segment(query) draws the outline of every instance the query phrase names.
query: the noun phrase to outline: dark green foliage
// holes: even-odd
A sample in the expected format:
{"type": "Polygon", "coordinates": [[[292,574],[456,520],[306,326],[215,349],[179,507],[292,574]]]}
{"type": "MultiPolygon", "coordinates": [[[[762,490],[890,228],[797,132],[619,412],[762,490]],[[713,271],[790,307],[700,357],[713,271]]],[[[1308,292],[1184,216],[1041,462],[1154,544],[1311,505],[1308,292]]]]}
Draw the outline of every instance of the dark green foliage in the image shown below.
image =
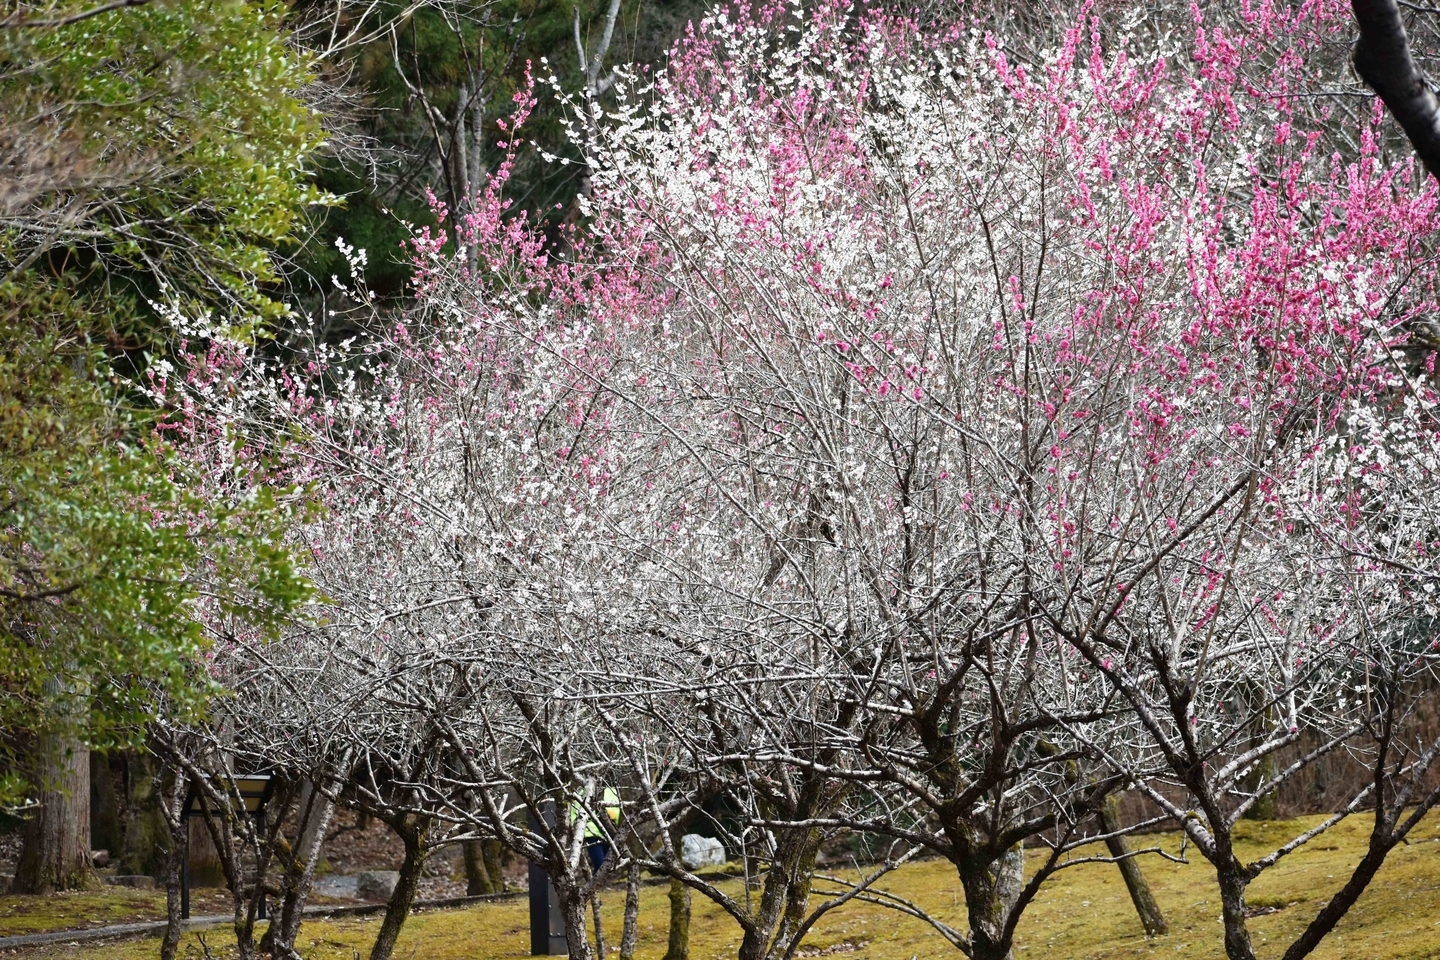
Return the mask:
{"type": "MultiPolygon", "coordinates": [[[[130,285],[149,295],[162,289],[237,316],[279,317],[283,308],[258,287],[278,277],[270,254],[291,240],[305,206],[327,200],[306,178],[305,161],[323,137],[315,116],[291,92],[309,82],[308,67],[281,36],[282,10],[272,3],[156,1],[51,27],[0,29],[0,159],[11,174],[0,197],[0,267],[12,283],[36,266],[118,288],[130,285]]],[[[31,19],[55,23],[84,9],[75,2],[34,10],[31,19]]]]}
{"type": "Polygon", "coordinates": [[[402,195],[388,201],[353,168],[332,160],[322,165],[316,176],[317,184],[323,189],[345,198],[344,205],[324,209],[318,213],[311,234],[297,259],[304,269],[296,280],[300,295],[321,293],[333,287],[332,276],[343,283],[349,280],[349,265],[334,244],[337,238],[368,252],[367,286],[378,296],[388,299],[399,298],[412,271],[403,246],[409,237],[408,224],[433,227],[435,220],[427,204],[402,195]]]}
{"type": "Polygon", "coordinates": [[[161,692],[181,709],[197,705],[210,686],[197,667],[205,641],[193,607],[201,592],[195,575],[202,566],[224,587],[216,608],[253,618],[302,598],[305,584],[278,543],[284,513],[262,489],[248,504],[228,505],[203,496],[189,485],[188,464],[153,432],[154,414],[124,404],[109,382],[106,355],[77,332],[100,304],[49,289],[0,301],[0,330],[5,330],[5,349],[0,354],[0,689],[0,728],[16,733],[73,721],[73,710],[55,711],[46,684],[84,692],[91,709],[80,720],[85,738],[95,746],[121,742],[149,713],[155,695],[161,692]]]}
{"type": "MultiPolygon", "coordinates": [[[[280,543],[286,512],[262,484],[239,499],[207,486],[207,468],[157,430],[166,418],[143,391],[143,367],[182,345],[155,299],[212,319],[232,335],[260,334],[286,311],[267,287],[281,278],[275,255],[291,245],[308,206],[328,200],[310,180],[307,161],[323,136],[315,114],[294,95],[311,81],[309,66],[284,39],[282,8],[266,3],[153,0],[142,6],[89,16],[85,4],[66,2],[26,8],[0,26],[0,363],[0,762],[57,737],[96,748],[131,742],[162,700],[181,713],[200,709],[212,686],[202,664],[206,640],[199,613],[265,625],[305,594],[305,583],[280,543]]],[[[14,774],[0,780],[0,807],[17,799],[26,785],[14,774]]]]}
{"type": "MultiPolygon", "coordinates": [[[[306,278],[296,286],[311,297],[333,290],[331,275],[345,279],[349,269],[333,245],[337,237],[369,253],[366,281],[371,290],[388,298],[401,295],[410,270],[402,245],[409,232],[403,224],[434,225],[429,194],[451,211],[459,210],[505,155],[496,143],[505,137],[495,124],[514,110],[513,96],[525,86],[527,68],[539,81],[553,72],[564,91],[578,91],[582,82],[574,41],[575,4],[558,0],[503,0],[497,3],[422,9],[395,24],[395,32],[351,52],[335,72],[361,93],[367,107],[352,122],[373,147],[364,160],[353,157],[324,167],[318,185],[345,198],[344,207],[326,211],[297,262],[306,278]],[[469,169],[458,168],[462,153],[469,169]]],[[[513,208],[552,226],[572,219],[584,165],[545,162],[542,153],[577,161],[581,156],[564,132],[564,109],[547,84],[536,83],[538,101],[522,135],[526,141],[506,190],[513,208]]],[[[631,63],[660,66],[670,46],[707,7],[701,0],[625,1],[606,65],[631,63]]],[[[603,0],[588,0],[580,5],[581,39],[593,49],[609,4],[603,0]]],[[[382,9],[376,28],[403,8],[393,4],[382,9]]]]}

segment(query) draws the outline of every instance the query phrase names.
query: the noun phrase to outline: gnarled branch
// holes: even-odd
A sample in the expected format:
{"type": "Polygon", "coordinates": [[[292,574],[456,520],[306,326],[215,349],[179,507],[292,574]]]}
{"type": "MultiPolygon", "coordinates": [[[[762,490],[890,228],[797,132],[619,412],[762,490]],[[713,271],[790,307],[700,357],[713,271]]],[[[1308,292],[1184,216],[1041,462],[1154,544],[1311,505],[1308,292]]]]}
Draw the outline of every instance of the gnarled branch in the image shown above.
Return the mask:
{"type": "Polygon", "coordinates": [[[1352,9],[1360,34],[1354,50],[1353,61],[1358,75],[1379,95],[1403,129],[1416,152],[1431,174],[1440,180],[1440,102],[1426,77],[1421,72],[1413,59],[1396,0],[1352,0],[1352,9]]]}

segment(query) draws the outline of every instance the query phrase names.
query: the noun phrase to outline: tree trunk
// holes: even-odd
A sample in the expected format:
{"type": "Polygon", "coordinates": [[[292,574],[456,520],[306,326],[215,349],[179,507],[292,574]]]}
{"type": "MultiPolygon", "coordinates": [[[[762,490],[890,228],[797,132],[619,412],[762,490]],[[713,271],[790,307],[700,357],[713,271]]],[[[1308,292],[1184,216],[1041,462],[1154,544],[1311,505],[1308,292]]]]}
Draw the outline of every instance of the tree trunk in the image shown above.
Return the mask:
{"type": "Polygon", "coordinates": [[[1393,832],[1393,824],[1382,814],[1377,812],[1376,823],[1366,855],[1356,867],[1343,887],[1335,893],[1302,933],[1285,952],[1283,960],[1299,960],[1309,955],[1334,928],[1361,896],[1383,864],[1397,840],[1393,832]]]}
{"type": "Polygon", "coordinates": [[[123,757],[93,751],[89,753],[90,775],[90,844],[93,849],[102,849],[109,852],[112,862],[118,862],[121,856],[125,833],[123,809],[127,804],[123,757]]]}
{"type": "Polygon", "coordinates": [[[564,917],[569,960],[592,960],[593,955],[586,931],[586,909],[587,900],[576,890],[572,888],[562,889],[560,884],[556,884],[556,890],[564,917]]]}
{"type": "Polygon", "coordinates": [[[792,942],[806,919],[816,860],[822,838],[818,830],[808,829],[803,832],[803,838],[795,855],[784,864],[786,875],[785,908],[781,923],[774,938],[770,953],[772,960],[783,958],[792,953],[792,942]]]}
{"type": "Polygon", "coordinates": [[[626,893],[621,942],[619,950],[620,960],[634,960],[638,934],[638,920],[641,873],[638,863],[632,859],[628,867],[626,893]]]}
{"type": "MultiPolygon", "coordinates": [[[[1271,789],[1258,797],[1245,814],[1246,820],[1265,821],[1277,819],[1279,815],[1277,791],[1271,789]]],[[[1277,771],[1276,757],[1273,753],[1265,756],[1257,763],[1255,769],[1244,785],[1248,789],[1255,790],[1262,783],[1276,775],[1277,771]]]]}
{"type": "Polygon", "coordinates": [[[1023,883],[1023,851],[1012,848],[993,861],[974,855],[964,858],[957,865],[964,892],[970,930],[971,960],[1012,960],[1011,942],[1005,931],[1011,908],[1023,883]]]}
{"type": "Polygon", "coordinates": [[[595,936],[595,955],[598,960],[606,960],[608,947],[604,934],[601,913],[602,903],[598,884],[590,898],[595,936]]]}
{"type": "Polygon", "coordinates": [[[670,918],[667,951],[662,960],[689,960],[689,934],[691,914],[691,890],[679,880],[671,879],[669,892],[670,918]]]}
{"type": "MultiPolygon", "coordinates": [[[[461,82],[456,92],[456,99],[450,118],[449,170],[447,178],[450,195],[450,212],[458,221],[468,210],[468,184],[466,180],[469,167],[467,159],[468,138],[465,129],[467,116],[466,105],[469,98],[468,84],[461,82]]],[[[467,263],[471,255],[467,253],[467,263]]]]}
{"type": "Polygon", "coordinates": [[[772,861],[762,886],[759,906],[750,916],[750,923],[745,927],[737,953],[737,960],[764,960],[768,954],[771,938],[782,911],[784,903],[783,890],[783,869],[779,866],[778,858],[772,861]]]}
{"type": "Polygon", "coordinates": [[[483,841],[474,840],[463,843],[463,857],[467,883],[467,896],[477,896],[500,892],[494,888],[484,855],[483,841]]]}
{"type": "Polygon", "coordinates": [[[792,928],[789,922],[798,909],[802,917],[808,898],[810,879],[819,841],[819,832],[806,828],[794,827],[776,831],[777,844],[762,886],[759,907],[750,917],[750,923],[745,930],[738,953],[739,960],[766,960],[774,953],[781,956],[785,954],[792,928]]]}
{"type": "MultiPolygon", "coordinates": [[[[1260,758],[1243,782],[1243,788],[1251,792],[1258,792],[1261,785],[1272,779],[1277,774],[1277,762],[1275,752],[1270,752],[1260,758]]],[[[1247,820],[1267,821],[1278,818],[1278,799],[1276,790],[1270,789],[1258,797],[1244,815],[1247,820]]],[[[1263,743],[1277,719],[1278,710],[1272,702],[1258,709],[1250,736],[1250,746],[1256,746],[1263,743]]],[[[1267,693],[1262,689],[1251,689],[1250,694],[1251,706],[1257,703],[1267,703],[1267,693]]]]}
{"type": "Polygon", "coordinates": [[[506,852],[499,839],[487,839],[482,842],[483,862],[491,883],[493,893],[502,894],[506,891],[506,883],[503,870],[506,852]]]}
{"type": "MultiPolygon", "coordinates": [[[[1147,936],[1160,936],[1168,933],[1168,926],[1137,860],[1129,855],[1129,846],[1124,836],[1112,836],[1106,842],[1110,855],[1115,858],[1133,903],[1147,936]]],[[[1117,834],[1121,827],[1118,811],[1118,798],[1112,794],[1106,798],[1097,814],[1105,834],[1117,834]]]]}
{"type": "Polygon", "coordinates": [[[167,853],[164,879],[166,892],[166,927],[160,950],[160,960],[175,960],[182,929],[181,908],[181,878],[182,862],[185,855],[183,829],[172,830],[170,848],[167,853]]]}
{"type": "Polygon", "coordinates": [[[1354,48],[1353,61],[1357,73],[1381,98],[1403,129],[1419,157],[1433,176],[1440,178],[1440,103],[1424,75],[1412,57],[1397,0],[1352,0],[1352,11],[1360,31],[1360,37],[1354,48]]]}
{"type": "Polygon", "coordinates": [[[274,919],[261,946],[277,957],[295,956],[294,945],[303,921],[303,909],[326,833],[335,808],[334,802],[307,783],[302,790],[302,798],[299,806],[301,825],[290,862],[284,864],[283,895],[278,918],[274,919]]]}
{"type": "Polygon", "coordinates": [[[397,884],[388,902],[383,922],[370,954],[370,960],[390,960],[398,937],[412,906],[425,860],[424,827],[413,827],[400,833],[405,843],[405,856],[400,868],[397,884]]]}
{"type": "Polygon", "coordinates": [[[97,885],[90,854],[90,760],[88,747],[72,735],[58,730],[43,733],[37,738],[34,771],[40,806],[27,822],[22,835],[22,845],[11,892],[19,894],[48,894],[56,891],[86,889],[97,885]]]}
{"type": "MultiPolygon", "coordinates": [[[[226,808],[212,807],[201,816],[191,817],[192,827],[197,819],[203,823],[206,835],[210,837],[221,863],[224,880],[230,891],[233,915],[232,924],[236,942],[236,954],[239,960],[254,960],[256,953],[254,934],[255,915],[251,897],[247,897],[243,858],[241,854],[240,839],[236,834],[237,823],[234,814],[226,808]]],[[[259,893],[261,881],[257,866],[255,893],[259,893]]]]}
{"type": "Polygon", "coordinates": [[[165,858],[166,918],[166,929],[161,943],[160,960],[175,960],[182,930],[181,907],[181,874],[186,853],[186,830],[182,812],[187,790],[187,779],[177,771],[168,788],[168,796],[161,795],[159,812],[169,837],[165,858]]]}
{"type": "MultiPolygon", "coordinates": [[[[1232,869],[1216,869],[1221,898],[1225,949],[1228,960],[1254,960],[1254,954],[1245,919],[1245,898],[1246,884],[1240,875],[1239,863],[1235,863],[1232,869]]],[[[1226,851],[1232,861],[1234,856],[1226,851]]]]}
{"type": "Polygon", "coordinates": [[[482,98],[476,96],[471,107],[470,132],[472,140],[468,153],[469,167],[467,174],[467,186],[471,194],[472,205],[473,209],[473,195],[482,190],[485,185],[486,176],[484,163],[485,151],[485,128],[482,98]]]}
{"type": "Polygon", "coordinates": [[[1024,856],[1023,847],[1019,842],[1009,848],[1006,852],[992,867],[996,882],[995,887],[997,897],[1004,908],[1004,915],[1007,921],[1024,887],[1024,856]]]}
{"type": "MultiPolygon", "coordinates": [[[[159,769],[153,757],[141,751],[126,751],[122,756],[121,826],[123,831],[118,858],[118,872],[123,874],[161,876],[168,867],[167,849],[169,832],[162,806],[165,801],[158,787],[159,769]]],[[[116,852],[112,849],[112,860],[116,852]]]]}

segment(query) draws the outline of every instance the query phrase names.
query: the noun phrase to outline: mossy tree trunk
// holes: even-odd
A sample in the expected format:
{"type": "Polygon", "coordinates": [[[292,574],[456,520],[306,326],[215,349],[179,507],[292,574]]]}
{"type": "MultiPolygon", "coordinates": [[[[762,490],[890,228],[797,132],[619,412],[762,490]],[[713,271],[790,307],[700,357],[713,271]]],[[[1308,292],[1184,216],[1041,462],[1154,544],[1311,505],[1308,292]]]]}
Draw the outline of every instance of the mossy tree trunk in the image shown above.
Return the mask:
{"type": "Polygon", "coordinates": [[[602,916],[602,900],[598,883],[594,889],[589,899],[593,918],[593,924],[595,936],[595,945],[594,949],[597,960],[607,960],[608,946],[604,932],[602,916]]]}
{"type": "MultiPolygon", "coordinates": [[[[1263,689],[1251,689],[1251,708],[1256,710],[1250,737],[1251,745],[1258,745],[1264,741],[1277,720],[1277,708],[1263,689]]],[[[1244,782],[1244,788],[1252,792],[1259,792],[1262,786],[1273,779],[1278,772],[1277,759],[1273,751],[1258,760],[1244,782]]],[[[1279,815],[1277,793],[1273,788],[1260,793],[1244,815],[1249,820],[1265,821],[1277,819],[1279,815]]]]}
{"type": "MultiPolygon", "coordinates": [[[[677,879],[671,879],[668,893],[669,909],[669,925],[667,941],[667,950],[662,960],[689,960],[689,941],[692,910],[692,891],[685,883],[677,879]]],[[[698,816],[705,805],[717,795],[718,791],[714,790],[704,796],[696,806],[673,822],[669,831],[668,840],[677,859],[680,855],[683,836],[698,816]]],[[[747,852],[745,856],[747,884],[758,872],[758,860],[747,852]]]]}
{"type": "Polygon", "coordinates": [[[1023,850],[1018,857],[1013,847],[994,857],[980,849],[958,860],[957,866],[964,893],[970,932],[970,960],[1013,960],[1012,940],[1008,930],[1010,913],[1023,882],[1023,850]]]}
{"type": "Polygon", "coordinates": [[[463,855],[467,884],[467,896],[475,896],[504,893],[505,889],[502,867],[501,844],[495,840],[475,840],[463,843],[463,855]]]}
{"type": "Polygon", "coordinates": [[[92,802],[91,807],[91,845],[108,851],[118,874],[152,876],[163,883],[167,862],[166,853],[168,832],[157,785],[159,772],[156,761],[148,752],[129,749],[91,755],[92,802]]]}
{"type": "Polygon", "coordinates": [[[91,838],[91,848],[108,850],[113,863],[120,859],[125,832],[123,827],[126,786],[122,760],[99,751],[91,751],[89,756],[90,770],[90,801],[89,806],[91,838]]]}
{"type": "MultiPolygon", "coordinates": [[[[814,865],[822,837],[818,830],[805,827],[776,828],[776,848],[761,888],[760,903],[746,924],[738,952],[739,960],[770,960],[788,955],[807,911],[814,865]]],[[[802,802],[814,800],[813,784],[808,784],[802,802]]],[[[806,805],[801,811],[812,812],[814,808],[806,805]]]]}
{"type": "Polygon", "coordinates": [[[483,862],[483,853],[480,840],[466,841],[462,846],[463,860],[467,883],[466,896],[477,896],[491,893],[489,878],[483,862]]]}
{"type": "MultiPolygon", "coordinates": [[[[1275,790],[1269,790],[1260,795],[1244,815],[1248,820],[1265,821],[1278,819],[1279,815],[1278,798],[1275,790]]],[[[1261,759],[1256,766],[1251,789],[1274,777],[1278,771],[1275,755],[1269,754],[1261,759]]]]}
{"type": "Polygon", "coordinates": [[[770,955],[773,960],[779,960],[791,954],[791,941],[795,939],[806,919],[816,862],[822,837],[818,829],[811,828],[804,831],[795,856],[785,863],[789,874],[785,899],[785,907],[780,926],[775,935],[770,955]]]}
{"type": "Polygon", "coordinates": [[[120,825],[122,833],[117,865],[120,873],[139,875],[163,876],[167,866],[168,829],[162,807],[165,801],[159,788],[159,771],[157,761],[145,751],[126,751],[120,758],[120,825]]]}
{"type": "MultiPolygon", "coordinates": [[[[1246,923],[1246,909],[1245,898],[1247,882],[1232,854],[1233,865],[1217,870],[1217,878],[1221,900],[1225,950],[1229,960],[1254,960],[1253,947],[1246,923]]],[[[1229,837],[1224,839],[1224,846],[1229,847],[1229,837]]]]}
{"type": "Polygon", "coordinates": [[[1105,841],[1111,856],[1115,858],[1137,913],[1148,936],[1160,936],[1168,933],[1168,925],[1136,858],[1130,855],[1129,847],[1125,837],[1118,834],[1122,827],[1119,816],[1117,796],[1110,794],[1103,802],[1097,815],[1105,834],[1114,834],[1105,841]]]}
{"type": "Polygon", "coordinates": [[[503,871],[506,853],[502,844],[498,839],[487,839],[482,842],[483,861],[491,883],[494,893],[501,894],[506,891],[506,883],[503,871]]]}

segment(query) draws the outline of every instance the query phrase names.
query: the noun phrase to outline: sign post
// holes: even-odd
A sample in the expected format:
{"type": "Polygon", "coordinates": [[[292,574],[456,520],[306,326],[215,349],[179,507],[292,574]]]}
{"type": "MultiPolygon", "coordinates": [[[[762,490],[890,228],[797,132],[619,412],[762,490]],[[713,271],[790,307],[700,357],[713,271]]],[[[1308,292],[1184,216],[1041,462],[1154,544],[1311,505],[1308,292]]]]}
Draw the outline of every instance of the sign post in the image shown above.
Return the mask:
{"type": "MultiPolygon", "coordinates": [[[[528,883],[532,956],[568,955],[568,943],[564,917],[559,905],[557,893],[544,868],[532,861],[528,870],[528,883]]],[[[544,818],[547,826],[553,827],[555,823],[555,806],[552,802],[544,807],[544,818]]],[[[531,831],[540,832],[540,826],[532,813],[529,818],[531,831]]]]}
{"type": "MultiPolygon", "coordinates": [[[[263,832],[265,828],[265,804],[270,798],[272,787],[271,776],[267,774],[239,775],[231,777],[244,806],[244,813],[254,818],[257,831],[263,832]]],[[[181,919],[190,919],[190,855],[188,822],[191,816],[206,813],[203,794],[192,785],[182,812],[182,819],[185,823],[185,849],[181,867],[181,919]]],[[[266,901],[262,890],[259,895],[257,919],[267,919],[266,901]]]]}

